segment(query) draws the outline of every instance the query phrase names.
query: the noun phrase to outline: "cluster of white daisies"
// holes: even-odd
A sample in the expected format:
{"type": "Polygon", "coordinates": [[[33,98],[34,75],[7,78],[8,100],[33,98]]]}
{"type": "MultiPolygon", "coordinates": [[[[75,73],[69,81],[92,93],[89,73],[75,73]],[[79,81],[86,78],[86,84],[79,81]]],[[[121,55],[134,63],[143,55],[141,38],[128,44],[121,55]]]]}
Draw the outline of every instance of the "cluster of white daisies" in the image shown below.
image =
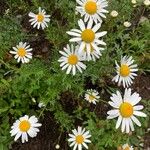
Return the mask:
{"type": "MultiPolygon", "coordinates": [[[[102,23],[102,19],[107,17],[104,15],[109,12],[105,9],[108,5],[108,2],[105,0],[76,0],[77,4],[76,8],[76,12],[80,13],[82,18],[78,22],[79,29],[72,29],[66,33],[73,37],[68,41],[72,42],[76,42],[76,47],[72,44],[65,47],[63,51],[60,51],[61,57],[58,61],[61,63],[62,71],[66,69],[66,73],[75,75],[77,71],[81,72],[86,69],[86,64],[85,66],[84,61],[95,61],[103,54],[101,53],[106,45],[102,38],[108,32],[104,31],[99,32],[102,23]]],[[[116,71],[117,75],[113,79],[113,81],[118,82],[118,86],[122,84],[125,89],[123,97],[120,92],[113,93],[111,97],[110,96],[111,101],[107,102],[114,108],[107,112],[108,116],[107,119],[111,119],[118,118],[116,125],[116,129],[121,126],[121,131],[124,132],[129,133],[130,131],[134,131],[133,121],[136,125],[141,126],[140,121],[135,116],[146,117],[146,114],[142,112],[143,106],[141,105],[137,105],[141,100],[141,98],[137,92],[132,93],[130,88],[127,88],[133,83],[133,79],[137,76],[136,72],[138,71],[137,66],[134,62],[132,56],[125,56],[121,58],[120,64],[116,62],[116,71]]],[[[23,143],[28,141],[28,136],[35,137],[39,131],[39,127],[43,124],[38,123],[38,119],[34,116],[30,117],[26,115],[22,117],[14,123],[10,132],[11,136],[15,136],[15,142],[20,136],[23,143]]],[[[90,131],[86,131],[86,129],[79,126],[77,130],[72,130],[73,134],[69,134],[70,147],[73,147],[73,150],[82,150],[82,147],[88,149],[87,143],[92,143],[89,139],[91,136],[90,131]]],[[[15,58],[19,62],[28,63],[32,56],[30,45],[27,45],[27,43],[20,42],[16,47],[13,47],[14,51],[10,51],[10,53],[15,54],[15,58]]],[[[39,8],[39,13],[37,14],[30,12],[29,15],[32,19],[29,20],[33,26],[33,27],[38,29],[42,28],[43,29],[48,26],[47,24],[50,20],[50,15],[46,15],[46,11],[39,8]]],[[[91,103],[96,104],[100,98],[99,94],[96,90],[88,89],[85,95],[85,100],[91,103]]],[[[122,146],[122,149],[127,150],[132,150],[134,149],[127,144],[122,146]]],[[[44,106],[41,102],[39,107],[44,106]]]]}

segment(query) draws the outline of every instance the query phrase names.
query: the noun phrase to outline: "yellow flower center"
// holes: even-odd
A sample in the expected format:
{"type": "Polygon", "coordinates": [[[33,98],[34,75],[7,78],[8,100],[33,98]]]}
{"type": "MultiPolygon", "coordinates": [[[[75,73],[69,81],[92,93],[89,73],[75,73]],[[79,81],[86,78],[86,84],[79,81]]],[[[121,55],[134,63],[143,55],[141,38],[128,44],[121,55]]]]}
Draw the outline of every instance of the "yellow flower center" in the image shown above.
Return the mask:
{"type": "Polygon", "coordinates": [[[41,13],[40,12],[37,16],[37,21],[39,22],[43,22],[44,18],[44,15],[41,13]]]}
{"type": "Polygon", "coordinates": [[[72,56],[71,54],[68,58],[68,63],[72,65],[76,65],[78,63],[78,59],[77,55],[72,54],[72,56]]]}
{"type": "Polygon", "coordinates": [[[122,66],[121,64],[120,71],[120,75],[124,77],[128,76],[130,73],[130,69],[127,65],[123,64],[122,66]]]}
{"type": "Polygon", "coordinates": [[[90,43],[94,41],[95,37],[95,33],[90,29],[86,29],[82,32],[81,36],[82,40],[86,42],[86,43],[90,43]]]}
{"type": "Polygon", "coordinates": [[[86,13],[87,13],[91,15],[95,14],[97,11],[97,6],[96,2],[92,1],[87,1],[87,3],[85,5],[85,9],[86,13]]]}
{"type": "Polygon", "coordinates": [[[130,150],[130,147],[128,146],[123,150],[130,150]]]}
{"type": "Polygon", "coordinates": [[[119,110],[120,108],[120,114],[123,116],[121,117],[127,118],[132,116],[133,114],[133,107],[130,103],[126,102],[125,102],[121,104],[119,110]]]}
{"type": "Polygon", "coordinates": [[[95,96],[91,95],[89,95],[89,100],[92,101],[95,99],[95,96]]]}
{"type": "Polygon", "coordinates": [[[82,135],[78,135],[77,137],[76,135],[76,143],[78,144],[82,144],[84,141],[84,139],[82,135]]]}
{"type": "Polygon", "coordinates": [[[17,53],[20,57],[24,57],[25,56],[27,52],[26,52],[25,48],[19,48],[17,52],[17,53]]]}
{"type": "Polygon", "coordinates": [[[31,125],[29,121],[25,120],[23,121],[21,121],[19,125],[19,127],[20,131],[25,132],[26,132],[30,129],[31,125]]]}

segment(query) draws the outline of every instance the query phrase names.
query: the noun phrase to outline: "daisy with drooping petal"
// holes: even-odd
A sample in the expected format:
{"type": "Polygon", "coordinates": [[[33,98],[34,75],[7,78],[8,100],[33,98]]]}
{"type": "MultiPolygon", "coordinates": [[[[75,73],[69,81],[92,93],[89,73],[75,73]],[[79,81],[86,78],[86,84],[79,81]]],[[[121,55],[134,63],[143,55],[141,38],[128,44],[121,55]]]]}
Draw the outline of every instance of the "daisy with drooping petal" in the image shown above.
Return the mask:
{"type": "Polygon", "coordinates": [[[141,99],[141,98],[138,93],[134,92],[135,93],[131,94],[131,89],[129,88],[130,89],[125,89],[125,92],[123,97],[122,97],[120,92],[118,91],[117,90],[116,94],[112,94],[112,98],[111,96],[110,99],[113,100],[108,102],[114,109],[107,112],[108,115],[107,119],[112,119],[118,117],[118,120],[116,124],[116,128],[117,130],[120,126],[121,124],[121,128],[122,132],[130,133],[129,132],[131,131],[129,130],[134,131],[134,129],[133,122],[139,126],[141,126],[141,124],[137,118],[134,116],[146,117],[146,114],[140,111],[141,110],[143,109],[143,105],[137,105],[137,103],[139,103],[141,99]]]}
{"type": "Polygon", "coordinates": [[[89,131],[85,131],[85,128],[81,129],[83,128],[78,126],[78,127],[77,131],[76,129],[72,130],[73,134],[69,134],[70,139],[69,137],[68,141],[71,142],[70,147],[74,146],[73,150],[79,149],[77,150],[82,150],[82,146],[86,148],[87,150],[88,148],[88,147],[86,143],[91,143],[91,141],[89,139],[91,136],[89,131]]]}
{"type": "Polygon", "coordinates": [[[98,20],[100,22],[102,22],[102,18],[106,18],[105,13],[109,13],[108,12],[105,8],[108,6],[108,2],[105,0],[76,0],[76,1],[79,5],[80,6],[76,6],[76,11],[80,13],[82,17],[83,15],[84,17],[84,22],[86,22],[91,19],[97,24],[98,20]]]}
{"type": "MultiPolygon", "coordinates": [[[[105,49],[101,47],[99,47],[99,51],[96,51],[91,45],[90,51],[85,48],[82,52],[81,55],[82,55],[84,60],[87,61],[92,61],[90,60],[95,61],[97,61],[95,60],[100,58],[100,56],[102,56],[101,50],[102,51],[105,49]]],[[[98,45],[97,44],[97,46],[98,46],[98,45]]]]}
{"type": "Polygon", "coordinates": [[[72,44],[71,46],[67,45],[68,46],[64,48],[64,51],[59,51],[62,56],[58,61],[61,62],[60,67],[62,67],[62,71],[63,70],[67,69],[66,74],[70,74],[72,70],[72,74],[74,75],[76,74],[76,70],[77,70],[81,71],[79,72],[82,73],[82,69],[86,70],[84,69],[86,69],[86,65],[81,62],[84,59],[81,57],[82,56],[78,54],[77,49],[79,47],[74,47],[72,44]]]}
{"type": "Polygon", "coordinates": [[[19,137],[21,137],[22,143],[27,142],[28,140],[28,135],[33,138],[34,137],[38,136],[37,135],[37,132],[39,132],[38,126],[39,127],[43,124],[39,123],[38,124],[38,119],[34,116],[29,117],[28,115],[23,116],[25,117],[21,117],[18,121],[17,119],[11,128],[12,128],[11,132],[10,130],[11,136],[15,136],[15,140],[14,138],[15,142],[19,137]]]}
{"type": "Polygon", "coordinates": [[[122,150],[134,150],[133,147],[128,145],[129,144],[125,144],[122,146],[122,150]]]}
{"type": "Polygon", "coordinates": [[[74,37],[68,41],[73,42],[75,42],[80,43],[79,50],[78,50],[80,54],[86,49],[86,50],[89,55],[91,51],[91,47],[97,51],[99,54],[99,51],[102,49],[97,46],[97,45],[101,45],[105,46],[106,44],[103,40],[99,40],[99,38],[100,38],[107,34],[107,32],[105,31],[96,33],[99,29],[101,27],[101,23],[96,24],[93,28],[92,25],[93,27],[93,22],[91,19],[88,23],[86,28],[85,25],[83,21],[83,20],[80,19],[78,22],[78,24],[80,28],[80,30],[76,29],[72,29],[72,30],[66,33],[70,35],[74,37]]]}
{"type": "Polygon", "coordinates": [[[41,9],[41,7],[39,7],[39,13],[37,14],[35,14],[31,12],[30,11],[29,15],[32,19],[29,20],[30,23],[31,21],[31,26],[32,24],[34,29],[37,25],[37,29],[40,29],[41,26],[42,29],[46,29],[44,28],[48,27],[47,23],[50,22],[50,15],[46,15],[46,13],[44,9],[41,9]]]}
{"type": "Polygon", "coordinates": [[[23,42],[19,42],[19,46],[18,44],[15,48],[14,46],[13,49],[15,51],[10,51],[10,53],[15,55],[14,58],[18,60],[16,61],[19,62],[21,61],[23,63],[28,63],[31,58],[32,60],[32,55],[31,51],[34,49],[30,48],[30,45],[27,45],[26,41],[24,44],[23,42]]]}
{"type": "Polygon", "coordinates": [[[113,78],[113,81],[118,82],[119,87],[121,85],[121,81],[123,83],[123,87],[127,87],[131,85],[133,83],[132,79],[133,80],[135,76],[138,76],[136,75],[138,74],[134,73],[138,71],[137,66],[137,64],[133,64],[134,62],[133,58],[131,57],[133,56],[127,57],[129,56],[125,56],[121,58],[121,65],[119,66],[117,62],[115,62],[116,64],[117,75],[113,78]]]}
{"type": "Polygon", "coordinates": [[[96,104],[96,103],[100,97],[98,92],[96,90],[90,89],[89,91],[88,89],[85,95],[85,100],[86,100],[90,103],[96,104]]]}

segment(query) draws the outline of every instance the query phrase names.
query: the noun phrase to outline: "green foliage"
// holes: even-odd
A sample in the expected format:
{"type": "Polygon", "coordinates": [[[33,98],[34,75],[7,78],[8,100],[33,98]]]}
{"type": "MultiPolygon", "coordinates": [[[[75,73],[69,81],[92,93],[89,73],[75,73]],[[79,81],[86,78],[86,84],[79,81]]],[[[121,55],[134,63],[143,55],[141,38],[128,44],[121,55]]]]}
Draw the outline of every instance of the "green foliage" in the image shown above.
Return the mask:
{"type": "MultiPolygon", "coordinates": [[[[53,113],[56,121],[60,126],[61,131],[69,131],[75,127],[75,122],[78,120],[82,121],[84,126],[91,131],[92,137],[92,143],[89,148],[92,150],[114,150],[118,146],[127,142],[139,147],[140,141],[139,136],[143,137],[148,124],[149,117],[141,119],[142,124],[142,128],[137,128],[135,133],[130,136],[122,133],[114,128],[116,121],[114,120],[109,121],[105,119],[106,117],[106,111],[103,116],[97,116],[95,112],[90,111],[89,107],[83,102],[83,96],[86,89],[86,82],[89,78],[91,83],[98,88],[103,96],[103,102],[107,102],[110,94],[118,89],[118,87],[108,85],[107,77],[110,82],[115,72],[115,60],[119,61],[122,54],[132,55],[136,60],[140,69],[140,73],[145,73],[150,72],[149,59],[150,61],[149,50],[149,40],[150,34],[149,32],[150,24],[148,20],[142,23],[137,24],[128,29],[123,26],[123,22],[127,20],[134,23],[135,10],[140,11],[141,3],[139,3],[137,8],[133,8],[130,0],[111,0],[109,6],[109,11],[116,10],[120,13],[117,18],[112,18],[109,14],[102,26],[101,31],[108,31],[108,35],[104,39],[108,45],[102,53],[102,57],[95,62],[87,62],[87,68],[83,74],[78,73],[74,76],[65,74],[61,69],[58,62],[59,52],[68,43],[69,37],[66,33],[66,31],[77,27],[77,20],[81,17],[74,14],[75,8],[75,0],[55,0],[51,1],[47,0],[42,1],[38,0],[33,0],[31,6],[26,0],[8,0],[7,4],[10,10],[8,14],[0,18],[0,90],[0,150],[7,150],[14,140],[10,137],[10,128],[14,121],[25,114],[31,115],[35,115],[42,118],[44,111],[49,111],[53,113]],[[45,39],[53,46],[49,48],[50,56],[45,58],[42,54],[39,59],[36,54],[36,49],[34,52],[33,58],[30,63],[18,65],[15,59],[9,57],[9,51],[21,41],[28,41],[32,43],[32,39],[35,37],[40,37],[42,33],[45,39]],[[51,14],[51,21],[48,28],[42,32],[34,31],[32,33],[23,28],[22,22],[24,19],[24,15],[27,15],[31,11],[36,13],[39,6],[46,9],[46,13],[51,14]],[[61,103],[61,94],[67,91],[73,92],[74,100],[78,103],[75,107],[71,114],[64,109],[61,103]],[[46,107],[41,109],[36,107],[40,101],[47,105],[46,107]]],[[[150,105],[148,100],[143,100],[145,107],[145,112],[148,116],[150,105]]]]}

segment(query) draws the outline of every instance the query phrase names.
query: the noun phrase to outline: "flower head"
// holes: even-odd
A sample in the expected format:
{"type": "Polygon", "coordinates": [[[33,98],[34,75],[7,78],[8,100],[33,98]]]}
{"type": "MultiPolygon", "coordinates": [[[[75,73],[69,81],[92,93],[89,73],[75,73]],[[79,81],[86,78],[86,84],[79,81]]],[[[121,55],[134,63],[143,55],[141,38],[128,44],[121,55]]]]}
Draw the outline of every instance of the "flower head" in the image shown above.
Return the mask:
{"type": "Polygon", "coordinates": [[[118,16],[118,12],[114,10],[109,14],[113,17],[117,17],[118,16]]]}
{"type": "Polygon", "coordinates": [[[96,104],[96,103],[100,97],[98,92],[96,90],[90,89],[91,90],[87,90],[85,96],[85,100],[86,100],[90,103],[96,104]]]}
{"type": "Polygon", "coordinates": [[[84,17],[84,22],[86,22],[91,19],[96,23],[99,21],[100,22],[102,22],[102,18],[106,18],[105,13],[109,13],[108,12],[105,8],[108,6],[108,2],[105,0],[76,0],[76,1],[79,5],[80,6],[76,6],[76,11],[80,13],[82,17],[83,15],[84,17]]]}
{"type": "Polygon", "coordinates": [[[78,150],[82,150],[82,146],[84,146],[87,150],[88,148],[88,147],[86,143],[91,143],[91,141],[89,139],[91,136],[89,132],[90,131],[85,131],[85,127],[83,130],[82,127],[78,127],[77,131],[76,129],[72,130],[73,134],[69,134],[70,139],[69,137],[68,141],[71,142],[70,147],[74,146],[73,150],[76,150],[78,146],[78,150]]]}
{"type": "Polygon", "coordinates": [[[22,143],[29,141],[28,140],[28,135],[33,138],[34,137],[38,136],[37,135],[37,132],[39,132],[38,126],[39,127],[43,124],[39,123],[38,124],[38,120],[35,116],[31,116],[29,119],[29,116],[25,115],[26,116],[22,117],[18,120],[17,119],[11,128],[12,128],[11,132],[10,130],[11,136],[15,136],[15,140],[14,138],[15,142],[21,135],[22,143]]]}
{"type": "Polygon", "coordinates": [[[128,28],[131,26],[131,23],[127,21],[125,23],[124,21],[124,26],[128,28]]]}
{"type": "Polygon", "coordinates": [[[134,150],[133,147],[128,145],[129,144],[125,144],[122,146],[122,150],[134,150]]]}
{"type": "Polygon", "coordinates": [[[144,0],[144,4],[145,6],[149,6],[150,4],[150,0],[144,0]]]}
{"type": "Polygon", "coordinates": [[[136,4],[138,2],[135,0],[131,0],[131,2],[132,4],[136,4]]]}
{"type": "Polygon", "coordinates": [[[26,41],[25,43],[21,42],[18,43],[20,44],[15,47],[13,47],[13,51],[10,51],[10,53],[15,55],[14,58],[18,60],[16,61],[19,62],[21,61],[23,63],[28,63],[30,58],[31,59],[32,59],[32,55],[31,51],[34,49],[30,48],[30,45],[27,45],[26,41]]]}
{"type": "Polygon", "coordinates": [[[81,44],[79,44],[79,48],[78,52],[81,54],[86,48],[87,53],[91,53],[91,48],[95,50],[99,53],[99,51],[102,49],[97,46],[98,45],[100,45],[98,44],[105,46],[106,44],[106,43],[102,41],[104,40],[99,40],[99,38],[100,38],[107,34],[107,32],[105,31],[96,33],[99,29],[101,27],[101,23],[96,24],[93,28],[92,25],[93,27],[93,21],[91,20],[88,22],[87,27],[85,25],[83,21],[83,20],[80,19],[78,22],[78,24],[80,28],[80,30],[76,29],[72,29],[72,30],[66,33],[70,35],[74,37],[71,40],[70,38],[70,42],[77,42],[81,44]]]}
{"type": "Polygon", "coordinates": [[[113,79],[113,81],[118,82],[119,87],[122,81],[124,87],[126,87],[130,86],[133,82],[132,80],[135,78],[133,77],[138,75],[134,72],[137,72],[138,71],[137,66],[137,64],[133,64],[134,60],[133,61],[132,56],[128,57],[129,56],[125,56],[121,58],[121,62],[120,66],[116,61],[116,66],[117,74],[113,79]]]}
{"type": "Polygon", "coordinates": [[[81,62],[83,58],[82,59],[81,55],[79,55],[77,51],[78,51],[77,48],[79,47],[74,47],[72,44],[71,46],[67,45],[68,46],[64,48],[64,51],[59,51],[62,56],[58,61],[61,62],[60,67],[62,67],[62,71],[63,70],[67,69],[67,72],[65,73],[70,74],[72,69],[72,74],[74,75],[76,74],[76,70],[79,70],[82,74],[82,69],[86,70],[84,69],[86,69],[86,65],[85,65],[81,62]]]}
{"type": "Polygon", "coordinates": [[[125,89],[125,92],[123,97],[122,97],[120,92],[118,91],[117,90],[116,94],[112,94],[111,98],[109,99],[113,100],[108,102],[114,109],[107,112],[108,115],[107,119],[112,119],[118,117],[118,120],[116,124],[116,129],[117,129],[121,126],[122,133],[123,132],[129,133],[131,131],[129,130],[134,131],[134,129],[133,122],[139,126],[141,126],[141,124],[137,118],[134,116],[146,117],[146,114],[140,111],[141,110],[143,109],[143,105],[137,105],[137,103],[139,103],[141,99],[141,98],[138,93],[134,92],[136,93],[131,94],[131,89],[129,88],[130,89],[125,89]],[[122,125],[120,124],[122,123],[122,125]]]}
{"type": "Polygon", "coordinates": [[[41,26],[42,29],[46,29],[44,28],[48,27],[47,23],[50,22],[50,15],[46,15],[46,13],[44,9],[41,9],[41,7],[39,7],[39,11],[38,14],[35,14],[31,12],[30,11],[29,15],[32,19],[29,20],[30,23],[31,21],[31,26],[32,24],[34,29],[37,25],[37,29],[40,29],[41,26]]]}

